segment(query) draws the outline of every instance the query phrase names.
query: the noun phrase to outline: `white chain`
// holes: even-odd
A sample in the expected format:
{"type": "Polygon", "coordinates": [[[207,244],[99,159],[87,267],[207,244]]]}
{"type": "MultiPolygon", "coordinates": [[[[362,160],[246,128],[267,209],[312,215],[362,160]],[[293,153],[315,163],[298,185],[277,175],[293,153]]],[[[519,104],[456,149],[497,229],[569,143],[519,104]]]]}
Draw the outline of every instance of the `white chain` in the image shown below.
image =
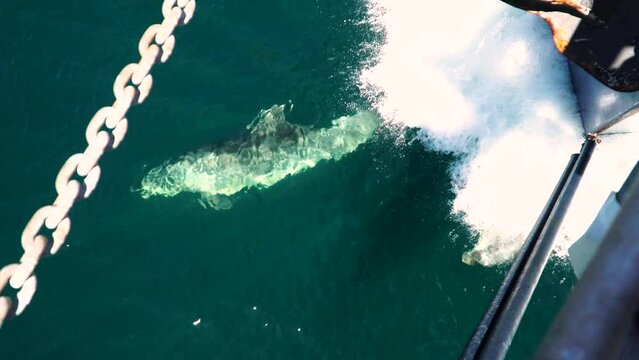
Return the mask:
{"type": "Polygon", "coordinates": [[[18,263],[11,264],[0,269],[0,295],[8,283],[18,291],[14,300],[9,296],[0,296],[0,326],[7,319],[21,314],[31,301],[36,290],[37,282],[34,272],[39,261],[45,256],[55,254],[64,243],[71,228],[71,223],[68,214],[74,203],[89,197],[98,183],[101,172],[98,162],[105,151],[117,148],[124,138],[128,127],[128,122],[125,117],[131,105],[141,104],[149,94],[153,81],[150,71],[154,64],[167,61],[172,52],[176,42],[173,32],[177,26],[188,23],[192,17],[196,6],[195,0],[163,0],[162,11],[164,18],[161,24],[153,24],[144,32],[138,47],[141,58],[139,62],[126,65],[115,79],[113,90],[116,100],[112,106],[104,107],[97,111],[87,126],[86,134],[87,146],[83,153],[78,153],[69,157],[60,170],[55,181],[57,197],[53,203],[37,210],[24,228],[21,238],[21,243],[24,253],[18,263]],[[51,231],[51,241],[42,233],[45,226],[51,231]],[[82,180],[72,179],[75,175],[82,180]]]}

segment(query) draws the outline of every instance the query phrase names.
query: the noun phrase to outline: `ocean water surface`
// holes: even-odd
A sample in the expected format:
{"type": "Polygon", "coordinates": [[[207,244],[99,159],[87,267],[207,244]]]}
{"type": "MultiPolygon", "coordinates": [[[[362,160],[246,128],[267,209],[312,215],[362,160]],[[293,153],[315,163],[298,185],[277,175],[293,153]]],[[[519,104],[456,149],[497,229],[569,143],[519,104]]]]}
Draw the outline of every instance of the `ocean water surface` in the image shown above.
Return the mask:
{"type": "MultiPolygon", "coordinates": [[[[507,266],[570,155],[579,149],[581,130],[564,60],[554,51],[547,28],[534,17],[491,0],[477,1],[463,11],[436,1],[350,0],[346,1],[238,0],[199,0],[193,21],[176,32],[176,50],[167,63],[154,67],[154,86],[147,101],[129,111],[129,132],[122,146],[102,160],[103,175],[95,194],[72,211],[72,232],[64,249],[38,266],[39,289],[25,314],[6,323],[0,332],[0,359],[456,359],[499,285],[507,266]],[[463,263],[464,254],[474,254],[475,266],[463,263]]],[[[84,128],[97,109],[113,102],[112,83],[122,66],[137,60],[137,41],[148,25],[161,20],[160,1],[54,2],[3,0],[0,15],[5,42],[0,55],[1,153],[2,157],[0,261],[4,265],[20,259],[20,233],[33,211],[54,198],[54,176],[69,155],[84,149],[84,128]]],[[[575,280],[570,268],[562,257],[551,259],[508,356],[513,359],[529,359],[575,280]]],[[[574,239],[582,229],[583,217],[568,223],[562,239],[574,239]]],[[[590,185],[606,195],[612,183],[590,185]]],[[[623,145],[610,145],[606,157],[623,145]]],[[[628,164],[615,163],[622,175],[628,164]]]]}

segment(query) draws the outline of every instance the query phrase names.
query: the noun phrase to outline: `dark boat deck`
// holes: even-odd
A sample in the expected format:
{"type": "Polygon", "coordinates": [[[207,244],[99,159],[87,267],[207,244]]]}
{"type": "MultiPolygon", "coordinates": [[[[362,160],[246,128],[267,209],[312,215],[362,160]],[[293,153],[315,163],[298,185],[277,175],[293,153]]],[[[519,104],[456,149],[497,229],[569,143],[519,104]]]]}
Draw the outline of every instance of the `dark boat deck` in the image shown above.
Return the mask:
{"type": "Polygon", "coordinates": [[[592,12],[607,24],[607,28],[593,26],[567,14],[559,13],[548,13],[540,14],[551,26],[557,47],[571,60],[603,83],[615,90],[627,92],[639,90],[639,60],[635,54],[635,48],[639,41],[639,0],[595,0],[591,3],[581,0],[583,4],[588,7],[592,6],[592,12]]]}
{"type": "Polygon", "coordinates": [[[639,60],[635,53],[635,48],[639,43],[639,0],[571,0],[577,1],[586,8],[592,8],[592,12],[607,24],[606,28],[594,26],[568,14],[557,12],[535,13],[550,24],[556,46],[569,60],[574,91],[577,97],[581,118],[585,133],[603,133],[633,131],[638,130],[634,122],[625,122],[621,125],[616,125],[639,111],[639,60]]]}

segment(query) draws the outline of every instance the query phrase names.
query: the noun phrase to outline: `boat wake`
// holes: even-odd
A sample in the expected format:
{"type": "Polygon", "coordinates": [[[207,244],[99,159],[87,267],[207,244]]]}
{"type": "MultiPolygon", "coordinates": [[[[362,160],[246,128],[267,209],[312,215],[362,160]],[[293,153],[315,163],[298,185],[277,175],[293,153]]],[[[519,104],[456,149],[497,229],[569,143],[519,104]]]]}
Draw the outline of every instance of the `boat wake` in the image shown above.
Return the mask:
{"type": "MultiPolygon", "coordinates": [[[[481,0],[465,3],[462,9],[457,2],[397,0],[369,0],[370,22],[384,40],[377,45],[378,56],[374,64],[360,72],[361,90],[368,95],[385,121],[421,128],[420,138],[429,150],[459,153],[462,159],[451,168],[457,190],[451,215],[462,217],[477,233],[478,239],[473,248],[462,256],[463,261],[489,266],[509,261],[518,250],[544,205],[571,154],[579,151],[583,131],[566,61],[554,48],[548,27],[537,17],[509,7],[496,0],[481,0]]],[[[585,231],[610,191],[617,190],[638,158],[639,138],[635,133],[605,137],[595,154],[558,237],[556,251],[560,254],[585,231]]]]}
{"type": "Polygon", "coordinates": [[[276,105],[267,110],[263,110],[248,127],[248,135],[242,139],[226,143],[212,151],[197,151],[183,156],[175,161],[166,163],[149,171],[141,183],[140,193],[142,197],[161,196],[172,197],[184,192],[200,193],[203,204],[218,209],[226,209],[232,206],[230,196],[249,188],[267,188],[287,177],[313,167],[322,160],[338,160],[350,153],[369,139],[382,120],[377,115],[368,111],[359,111],[355,115],[341,117],[333,121],[331,128],[319,129],[292,124],[285,121],[285,105],[276,105]]]}

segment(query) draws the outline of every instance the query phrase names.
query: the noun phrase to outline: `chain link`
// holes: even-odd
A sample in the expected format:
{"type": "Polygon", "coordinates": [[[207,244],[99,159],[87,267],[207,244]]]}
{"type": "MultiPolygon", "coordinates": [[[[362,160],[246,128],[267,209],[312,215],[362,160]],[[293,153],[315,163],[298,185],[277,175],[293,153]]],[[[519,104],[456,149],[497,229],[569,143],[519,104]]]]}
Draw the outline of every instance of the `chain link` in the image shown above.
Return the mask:
{"type": "Polygon", "coordinates": [[[87,126],[86,133],[87,146],[84,152],[71,155],[62,166],[55,180],[56,198],[52,205],[43,206],[35,212],[25,227],[21,237],[21,244],[24,252],[19,262],[0,268],[0,328],[6,319],[20,315],[32,300],[37,288],[37,280],[34,272],[39,262],[43,257],[55,254],[65,242],[71,228],[71,222],[68,215],[74,203],[89,197],[99,182],[101,171],[98,162],[106,151],[117,148],[124,138],[128,129],[128,121],[125,117],[131,105],[141,104],[148,96],[153,84],[153,79],[150,73],[153,66],[159,62],[164,63],[172,54],[175,44],[174,30],[177,26],[187,24],[193,16],[196,5],[195,0],[164,0],[162,6],[163,22],[158,24],[151,25],[142,35],[138,48],[141,57],[139,62],[126,65],[118,75],[113,86],[113,92],[116,99],[113,105],[104,107],[97,111],[87,126]],[[14,300],[9,296],[1,296],[7,284],[18,290],[14,300]],[[45,226],[51,233],[52,242],[43,234],[45,226]],[[82,178],[80,182],[72,177],[82,178]]]}

